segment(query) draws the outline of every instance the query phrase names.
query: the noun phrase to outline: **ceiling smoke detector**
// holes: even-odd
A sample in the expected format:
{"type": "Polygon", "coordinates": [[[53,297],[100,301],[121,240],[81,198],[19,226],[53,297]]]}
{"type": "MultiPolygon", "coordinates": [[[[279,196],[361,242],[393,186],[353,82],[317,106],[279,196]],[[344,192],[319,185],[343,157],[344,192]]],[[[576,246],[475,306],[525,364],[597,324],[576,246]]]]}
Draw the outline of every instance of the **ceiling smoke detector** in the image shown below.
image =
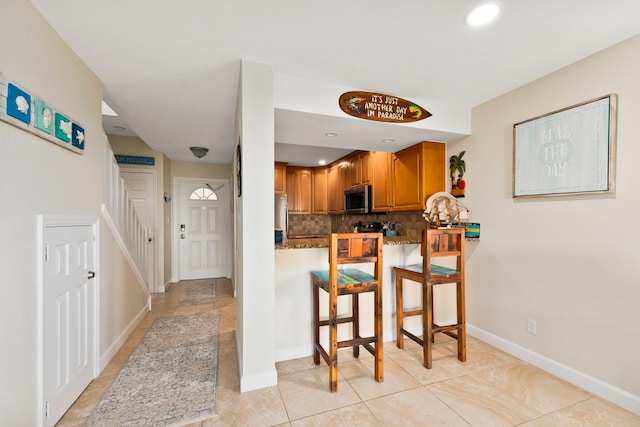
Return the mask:
{"type": "Polygon", "coordinates": [[[190,147],[190,149],[194,155],[194,156],[198,158],[202,158],[208,153],[209,149],[203,147],[199,147],[193,146],[195,147],[190,147]]]}

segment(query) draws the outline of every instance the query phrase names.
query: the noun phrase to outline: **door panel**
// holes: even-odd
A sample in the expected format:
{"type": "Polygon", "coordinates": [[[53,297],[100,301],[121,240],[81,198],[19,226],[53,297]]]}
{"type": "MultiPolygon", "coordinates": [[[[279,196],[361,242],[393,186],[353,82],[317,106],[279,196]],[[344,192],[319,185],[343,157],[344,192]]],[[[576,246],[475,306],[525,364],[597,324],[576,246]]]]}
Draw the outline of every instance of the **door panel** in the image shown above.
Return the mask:
{"type": "Polygon", "coordinates": [[[180,215],[179,224],[184,224],[185,230],[180,232],[180,280],[185,280],[228,276],[229,251],[222,248],[229,247],[228,187],[226,184],[216,189],[217,200],[208,200],[202,199],[192,200],[188,197],[196,190],[203,187],[203,183],[188,183],[182,182],[180,186],[180,215]]]}
{"type": "Polygon", "coordinates": [[[147,262],[148,270],[147,272],[149,291],[154,293],[156,288],[155,271],[155,198],[155,175],[152,173],[133,171],[121,171],[121,175],[128,193],[141,225],[147,229],[147,234],[149,247],[147,253],[147,262]]]}
{"type": "Polygon", "coordinates": [[[44,396],[49,415],[46,419],[46,425],[53,425],[61,417],[87,386],[93,378],[94,368],[94,319],[93,312],[94,284],[88,277],[88,271],[94,271],[93,247],[93,226],[78,226],[76,227],[45,227],[44,238],[45,254],[43,283],[44,377],[44,396]]]}

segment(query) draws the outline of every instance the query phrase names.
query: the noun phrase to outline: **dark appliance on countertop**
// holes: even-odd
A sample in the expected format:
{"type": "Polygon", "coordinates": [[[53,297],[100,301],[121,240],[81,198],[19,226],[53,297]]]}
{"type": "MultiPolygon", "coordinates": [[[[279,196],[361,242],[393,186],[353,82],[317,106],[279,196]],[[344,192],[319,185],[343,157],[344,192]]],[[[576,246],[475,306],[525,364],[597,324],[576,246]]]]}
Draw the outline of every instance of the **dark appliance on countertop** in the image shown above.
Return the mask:
{"type": "Polygon", "coordinates": [[[344,201],[345,213],[350,214],[366,214],[371,213],[371,198],[372,190],[370,185],[366,185],[345,190],[344,197],[344,201]]]}
{"type": "Polygon", "coordinates": [[[358,223],[354,224],[354,231],[360,233],[373,233],[384,232],[383,228],[383,224],[380,222],[363,223],[362,221],[358,221],[358,223]]]}

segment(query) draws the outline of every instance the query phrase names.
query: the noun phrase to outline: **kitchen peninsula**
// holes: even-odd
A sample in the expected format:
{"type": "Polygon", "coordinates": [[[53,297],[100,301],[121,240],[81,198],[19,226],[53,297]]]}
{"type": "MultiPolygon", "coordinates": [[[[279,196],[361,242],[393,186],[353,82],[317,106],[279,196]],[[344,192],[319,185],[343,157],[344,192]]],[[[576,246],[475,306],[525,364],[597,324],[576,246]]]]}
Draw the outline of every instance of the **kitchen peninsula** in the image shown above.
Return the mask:
{"type": "MultiPolygon", "coordinates": [[[[310,271],[328,270],[328,238],[316,238],[312,239],[291,239],[285,244],[276,244],[275,257],[275,322],[276,334],[275,351],[276,361],[288,360],[312,355],[313,343],[312,289],[310,271]]],[[[383,338],[386,343],[395,340],[395,285],[392,267],[421,263],[420,240],[403,236],[384,237],[383,258],[383,338]]],[[[436,297],[436,318],[443,323],[450,319],[455,319],[455,304],[448,306],[442,301],[455,301],[455,289],[445,285],[438,291],[443,298],[436,297]],[[452,300],[447,293],[452,291],[454,297],[452,300]]],[[[373,334],[373,295],[363,294],[360,300],[361,335],[365,336],[373,334]]],[[[419,307],[421,303],[421,286],[407,286],[404,295],[406,306],[419,307]]],[[[405,327],[421,336],[421,325],[419,316],[405,320],[405,327]]],[[[326,293],[320,292],[320,318],[327,318],[328,297],[326,293]]],[[[344,297],[338,300],[338,312],[341,316],[350,312],[349,298],[344,297]]],[[[345,324],[338,327],[338,340],[349,338],[351,333],[350,325],[345,324]]],[[[321,329],[321,340],[327,340],[327,332],[321,329]]],[[[372,265],[365,265],[357,267],[368,272],[372,265]]]]}

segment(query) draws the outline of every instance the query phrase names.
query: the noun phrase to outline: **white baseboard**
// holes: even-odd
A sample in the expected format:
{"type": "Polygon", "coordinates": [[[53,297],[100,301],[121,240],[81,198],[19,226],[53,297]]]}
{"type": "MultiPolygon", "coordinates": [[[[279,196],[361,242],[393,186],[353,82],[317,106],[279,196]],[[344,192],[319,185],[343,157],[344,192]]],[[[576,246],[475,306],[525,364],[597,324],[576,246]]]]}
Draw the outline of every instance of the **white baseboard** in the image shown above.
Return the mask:
{"type": "MultiPolygon", "coordinates": [[[[147,305],[142,309],[109,347],[100,357],[100,365],[99,369],[101,373],[107,365],[126,341],[131,334],[140,323],[149,310],[151,305],[147,305]]],[[[150,298],[148,303],[150,304],[150,298]]]]}
{"type": "Polygon", "coordinates": [[[273,370],[266,372],[258,374],[252,375],[241,375],[240,382],[240,392],[242,393],[277,385],[277,372],[274,367],[273,370]]]}
{"type": "Polygon", "coordinates": [[[167,292],[169,289],[175,282],[169,280],[163,285],[162,290],[162,292],[167,292]]]}
{"type": "Polygon", "coordinates": [[[467,330],[468,334],[516,357],[551,374],[587,391],[634,413],[640,415],[640,396],[635,395],[549,358],[509,341],[467,323],[467,330]]]}

